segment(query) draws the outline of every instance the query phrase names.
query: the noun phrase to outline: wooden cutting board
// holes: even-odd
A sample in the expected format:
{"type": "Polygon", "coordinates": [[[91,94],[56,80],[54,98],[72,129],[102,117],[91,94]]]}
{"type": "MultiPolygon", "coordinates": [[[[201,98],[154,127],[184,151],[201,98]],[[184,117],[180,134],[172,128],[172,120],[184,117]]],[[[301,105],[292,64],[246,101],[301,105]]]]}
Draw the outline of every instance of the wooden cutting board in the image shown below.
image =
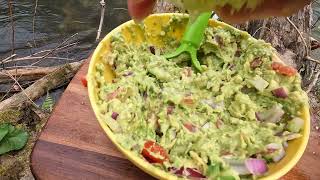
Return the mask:
{"type": "MultiPolygon", "coordinates": [[[[85,76],[88,68],[88,59],[71,82],[60,99],[39,138],[34,148],[31,159],[31,169],[37,179],[47,180],[72,179],[76,180],[87,179],[154,179],[136,167],[123,156],[116,148],[107,137],[102,129],[99,125],[91,108],[87,93],[87,89],[81,84],[80,78],[85,76]]],[[[320,136],[319,132],[312,131],[308,147],[303,157],[299,162],[296,167],[281,179],[288,180],[320,180],[320,136]]]]}

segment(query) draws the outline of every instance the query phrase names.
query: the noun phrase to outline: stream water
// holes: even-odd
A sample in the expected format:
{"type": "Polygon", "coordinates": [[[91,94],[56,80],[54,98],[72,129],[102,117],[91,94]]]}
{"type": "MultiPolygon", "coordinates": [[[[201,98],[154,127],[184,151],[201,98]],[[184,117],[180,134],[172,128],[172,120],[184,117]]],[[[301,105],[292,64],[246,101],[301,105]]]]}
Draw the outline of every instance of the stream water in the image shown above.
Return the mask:
{"type": "MultiPolygon", "coordinates": [[[[100,18],[100,7],[99,0],[38,0],[37,9],[33,27],[34,10],[36,0],[11,0],[13,9],[13,23],[15,35],[14,36],[14,53],[21,57],[46,49],[51,49],[62,43],[66,39],[77,33],[67,44],[74,42],[79,43],[66,51],[57,54],[57,56],[68,59],[61,60],[53,59],[45,60],[37,65],[41,66],[44,65],[48,66],[51,65],[65,63],[65,61],[74,61],[86,58],[91,51],[95,46],[95,40],[100,18]]],[[[12,23],[9,15],[8,0],[0,0],[0,60],[12,54],[12,23]]],[[[126,9],[126,0],[106,0],[106,8],[104,25],[102,31],[101,37],[118,25],[130,19],[126,9]]],[[[30,65],[30,61],[20,62],[20,65],[30,65]]],[[[8,67],[13,64],[7,64],[8,67]]]]}
{"type": "MultiPolygon", "coordinates": [[[[87,58],[94,49],[97,44],[95,41],[100,20],[100,14],[101,8],[99,0],[38,0],[36,11],[36,15],[34,17],[35,4],[36,0],[0,0],[0,60],[5,58],[11,55],[14,47],[14,54],[18,55],[15,57],[24,57],[43,50],[53,49],[67,39],[70,39],[66,44],[76,43],[78,44],[58,52],[51,56],[59,57],[59,59],[55,58],[47,59],[41,61],[35,66],[50,66],[62,64],[69,62],[78,61],[87,58]],[[9,1],[11,1],[13,13],[10,18],[9,1]],[[12,42],[12,27],[14,27],[14,46],[12,42]]],[[[106,0],[106,7],[101,37],[102,38],[110,31],[117,26],[130,19],[127,10],[126,0],[106,0]]],[[[64,87],[49,92],[56,101],[63,91],[64,87]]],[[[36,60],[27,60],[16,63],[17,66],[26,66],[38,61],[36,60]]],[[[6,91],[11,85],[0,85],[0,91],[6,91]]],[[[1,64],[0,70],[4,67],[13,67],[13,63],[1,64]]],[[[44,96],[35,102],[39,105],[44,101],[44,96]]]]}

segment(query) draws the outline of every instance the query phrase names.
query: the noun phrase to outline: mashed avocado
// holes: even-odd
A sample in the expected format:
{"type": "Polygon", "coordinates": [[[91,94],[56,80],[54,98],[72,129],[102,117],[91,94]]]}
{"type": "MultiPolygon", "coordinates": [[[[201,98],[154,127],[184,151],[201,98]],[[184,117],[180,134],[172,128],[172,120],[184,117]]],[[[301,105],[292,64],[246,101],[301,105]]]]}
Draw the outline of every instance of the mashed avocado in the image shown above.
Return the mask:
{"type": "Polygon", "coordinates": [[[250,162],[255,161],[262,163],[279,161],[284,155],[287,141],[299,137],[302,126],[300,115],[300,110],[307,102],[307,98],[300,85],[300,76],[290,67],[285,68],[290,71],[283,72],[284,65],[273,61],[274,49],[268,44],[263,41],[254,39],[246,33],[229,28],[217,27],[208,27],[205,33],[205,38],[197,54],[205,72],[199,73],[189,66],[189,56],[182,55],[169,61],[161,55],[176,48],[177,46],[160,49],[144,44],[139,46],[125,43],[121,35],[115,35],[112,39],[112,52],[105,57],[103,62],[97,63],[95,75],[99,101],[100,114],[114,133],[119,143],[125,148],[132,151],[145,160],[164,170],[184,178],[237,179],[253,178],[266,174],[268,170],[264,169],[258,172],[250,168],[250,162]],[[112,83],[107,83],[104,78],[104,70],[106,65],[111,66],[115,74],[115,78],[112,83]]]}

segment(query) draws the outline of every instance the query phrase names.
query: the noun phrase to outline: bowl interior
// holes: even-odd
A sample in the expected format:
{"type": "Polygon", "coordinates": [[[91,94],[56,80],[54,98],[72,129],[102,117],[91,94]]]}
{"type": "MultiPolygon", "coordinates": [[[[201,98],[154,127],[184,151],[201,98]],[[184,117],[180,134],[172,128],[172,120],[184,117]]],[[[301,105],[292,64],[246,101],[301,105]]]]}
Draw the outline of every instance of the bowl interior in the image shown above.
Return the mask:
{"type": "MultiPolygon", "coordinates": [[[[91,105],[100,124],[108,136],[111,140],[125,156],[137,166],[154,177],[162,179],[176,179],[176,177],[170,174],[156,168],[151,165],[131,152],[123,148],[119,144],[115,139],[115,136],[99,114],[97,103],[98,88],[96,85],[94,74],[95,74],[95,67],[96,63],[101,62],[106,55],[111,49],[110,40],[113,35],[119,33],[122,35],[127,43],[134,43],[138,45],[143,42],[147,42],[151,45],[155,46],[159,48],[163,47],[167,44],[172,42],[172,40],[180,40],[186,27],[188,20],[188,15],[171,13],[169,14],[158,14],[152,15],[147,18],[140,24],[135,24],[132,20],[118,27],[111,32],[100,42],[93,55],[91,60],[87,77],[88,81],[88,88],[91,105]]],[[[268,175],[262,178],[272,180],[277,179],[284,175],[292,168],[293,168],[301,157],[306,147],[308,141],[310,130],[310,126],[309,107],[305,106],[301,111],[301,118],[305,120],[304,128],[302,132],[303,137],[297,139],[289,142],[289,146],[286,151],[286,155],[280,162],[269,165],[269,171],[268,175]]],[[[105,65],[105,69],[104,78],[110,83],[114,77],[114,74],[109,66],[105,65]]],[[[210,20],[209,25],[210,27],[220,26],[224,28],[234,28],[221,22],[210,20]]]]}

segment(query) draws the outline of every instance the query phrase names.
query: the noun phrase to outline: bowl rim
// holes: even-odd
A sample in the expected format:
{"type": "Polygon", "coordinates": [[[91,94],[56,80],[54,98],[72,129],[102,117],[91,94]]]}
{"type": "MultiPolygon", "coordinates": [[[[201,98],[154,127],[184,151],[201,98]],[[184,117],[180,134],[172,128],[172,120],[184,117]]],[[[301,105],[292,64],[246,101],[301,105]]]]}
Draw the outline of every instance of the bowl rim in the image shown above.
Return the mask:
{"type": "MultiPolygon", "coordinates": [[[[141,158],[134,153],[122,147],[116,140],[115,134],[111,131],[109,127],[103,120],[99,115],[98,106],[96,102],[95,89],[96,89],[93,83],[94,79],[93,73],[95,68],[96,63],[100,60],[101,52],[106,44],[115,33],[119,32],[122,28],[126,27],[135,23],[132,19],[120,25],[107,34],[101,41],[96,48],[91,58],[87,75],[88,85],[88,92],[91,106],[98,121],[100,125],[110,140],[124,156],[135,165],[141,169],[145,172],[154,177],[160,179],[180,179],[176,176],[171,174],[157,168],[142,158],[141,158]]],[[[309,104],[308,104],[302,108],[302,115],[305,122],[304,127],[303,133],[301,138],[303,138],[301,144],[298,148],[296,153],[287,164],[286,164],[279,170],[270,175],[265,176],[260,178],[262,180],[271,180],[278,179],[283,176],[287,173],[295,166],[302,156],[307,146],[309,138],[310,132],[310,121],[309,104]]],[[[188,17],[188,14],[178,13],[160,13],[156,14],[153,14],[146,18],[152,17],[173,16],[188,17]]],[[[213,23],[234,29],[235,30],[239,30],[232,26],[222,22],[210,19],[210,23],[213,23]]]]}

